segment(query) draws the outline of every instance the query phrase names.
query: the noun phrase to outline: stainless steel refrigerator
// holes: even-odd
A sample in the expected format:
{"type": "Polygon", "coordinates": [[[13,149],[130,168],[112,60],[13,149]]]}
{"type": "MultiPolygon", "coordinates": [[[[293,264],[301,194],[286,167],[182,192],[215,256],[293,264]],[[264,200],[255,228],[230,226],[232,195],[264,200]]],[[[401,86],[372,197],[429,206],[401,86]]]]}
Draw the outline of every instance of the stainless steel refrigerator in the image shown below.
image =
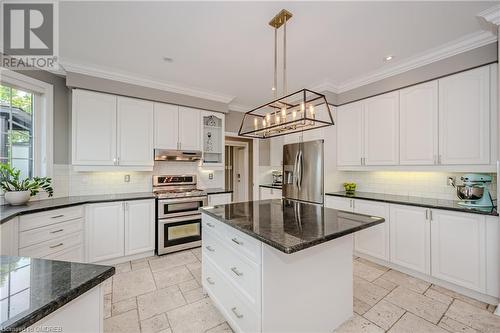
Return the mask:
{"type": "Polygon", "coordinates": [[[324,164],[324,144],[323,140],[311,141],[284,145],[283,152],[283,197],[296,200],[319,204],[324,204],[324,186],[323,182],[324,164]]]}

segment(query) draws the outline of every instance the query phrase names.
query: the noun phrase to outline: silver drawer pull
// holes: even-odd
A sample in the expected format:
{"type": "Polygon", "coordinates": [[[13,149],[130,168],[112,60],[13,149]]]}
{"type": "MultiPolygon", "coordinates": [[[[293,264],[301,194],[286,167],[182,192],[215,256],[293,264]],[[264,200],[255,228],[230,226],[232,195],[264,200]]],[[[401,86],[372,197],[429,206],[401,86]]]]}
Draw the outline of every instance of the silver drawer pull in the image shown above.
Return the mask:
{"type": "Polygon", "coordinates": [[[238,308],[234,307],[230,310],[235,314],[236,317],[241,319],[242,318],[244,317],[243,314],[238,313],[237,309],[238,308]]]}
{"type": "Polygon", "coordinates": [[[209,277],[207,277],[206,280],[210,285],[214,285],[216,283],[209,277]]]}
{"type": "Polygon", "coordinates": [[[53,234],[58,233],[64,231],[64,229],[60,229],[58,230],[52,231],[49,233],[53,234]]]}
{"type": "Polygon", "coordinates": [[[208,251],[213,252],[215,252],[215,248],[214,250],[211,246],[207,246],[205,247],[208,251]]]}
{"type": "Polygon", "coordinates": [[[207,225],[212,228],[216,227],[212,224],[208,222],[207,221],[207,225]]]}
{"type": "Polygon", "coordinates": [[[239,245],[243,245],[243,242],[240,241],[236,238],[232,238],[231,240],[235,243],[239,245]]]}
{"type": "Polygon", "coordinates": [[[56,248],[64,245],[62,244],[64,243],[59,243],[59,244],[48,247],[50,248],[53,249],[51,248],[56,248]]]}
{"type": "Polygon", "coordinates": [[[62,214],[60,215],[53,216],[50,218],[54,219],[59,218],[64,216],[64,214],[62,214]]]}
{"type": "Polygon", "coordinates": [[[243,276],[243,273],[239,271],[238,270],[236,267],[232,267],[231,270],[231,271],[237,275],[238,276],[243,276]]]}

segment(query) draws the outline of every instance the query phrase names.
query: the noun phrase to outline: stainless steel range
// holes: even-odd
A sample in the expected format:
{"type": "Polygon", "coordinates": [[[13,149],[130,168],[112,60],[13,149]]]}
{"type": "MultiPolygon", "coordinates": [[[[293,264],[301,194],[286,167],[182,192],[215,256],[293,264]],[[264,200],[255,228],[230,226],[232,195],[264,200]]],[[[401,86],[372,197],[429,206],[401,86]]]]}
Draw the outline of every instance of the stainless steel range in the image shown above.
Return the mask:
{"type": "Polygon", "coordinates": [[[207,205],[207,193],[196,188],[196,175],[164,175],[162,176],[153,176],[153,191],[157,197],[157,254],[159,255],[191,248],[201,246],[201,215],[199,208],[207,205]]]}

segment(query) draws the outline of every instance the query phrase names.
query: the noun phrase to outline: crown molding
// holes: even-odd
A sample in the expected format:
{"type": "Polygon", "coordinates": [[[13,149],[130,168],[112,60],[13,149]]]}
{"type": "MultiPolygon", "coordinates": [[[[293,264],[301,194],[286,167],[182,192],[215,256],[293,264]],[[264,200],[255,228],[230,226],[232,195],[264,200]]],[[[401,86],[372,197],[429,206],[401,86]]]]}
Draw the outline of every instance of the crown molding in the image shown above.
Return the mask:
{"type": "Polygon", "coordinates": [[[230,111],[243,112],[247,112],[254,108],[255,107],[252,107],[240,104],[229,104],[228,108],[230,111]]]}
{"type": "Polygon", "coordinates": [[[191,88],[171,83],[162,82],[140,77],[129,73],[119,73],[108,70],[94,68],[90,66],[63,61],[61,63],[66,72],[71,72],[120,82],[130,84],[137,85],[149,88],[157,89],[173,93],[176,93],[190,96],[219,102],[227,104],[231,102],[235,97],[230,95],[223,94],[204,90],[191,88]]]}
{"type": "Polygon", "coordinates": [[[374,71],[366,75],[346,81],[336,86],[336,93],[342,93],[371,83],[393,76],[406,72],[411,70],[452,56],[486,45],[496,42],[499,38],[490,31],[480,31],[465,36],[457,40],[429,50],[416,56],[409,58],[391,66],[380,70],[374,71]]]}
{"type": "Polygon", "coordinates": [[[307,88],[314,91],[321,92],[328,91],[337,94],[338,92],[338,86],[335,85],[327,80],[325,80],[325,81],[319,84],[312,86],[309,88],[307,88]]]}
{"type": "Polygon", "coordinates": [[[487,9],[477,14],[477,17],[484,19],[485,21],[494,25],[500,26],[500,4],[495,6],[487,9]]]}

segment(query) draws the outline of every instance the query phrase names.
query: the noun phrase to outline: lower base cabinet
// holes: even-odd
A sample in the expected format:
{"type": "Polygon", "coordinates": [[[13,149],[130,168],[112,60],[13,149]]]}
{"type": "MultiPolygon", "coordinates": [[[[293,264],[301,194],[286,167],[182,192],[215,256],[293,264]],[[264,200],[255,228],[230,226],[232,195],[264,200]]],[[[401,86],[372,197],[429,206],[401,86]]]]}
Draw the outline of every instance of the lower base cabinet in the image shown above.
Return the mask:
{"type": "Polygon", "coordinates": [[[270,188],[264,187],[260,187],[260,196],[260,200],[279,199],[283,198],[282,197],[282,190],[280,189],[270,188]]]}
{"type": "Polygon", "coordinates": [[[219,194],[209,194],[208,197],[208,205],[211,206],[226,204],[228,204],[232,202],[232,193],[221,193],[219,194]]]}

